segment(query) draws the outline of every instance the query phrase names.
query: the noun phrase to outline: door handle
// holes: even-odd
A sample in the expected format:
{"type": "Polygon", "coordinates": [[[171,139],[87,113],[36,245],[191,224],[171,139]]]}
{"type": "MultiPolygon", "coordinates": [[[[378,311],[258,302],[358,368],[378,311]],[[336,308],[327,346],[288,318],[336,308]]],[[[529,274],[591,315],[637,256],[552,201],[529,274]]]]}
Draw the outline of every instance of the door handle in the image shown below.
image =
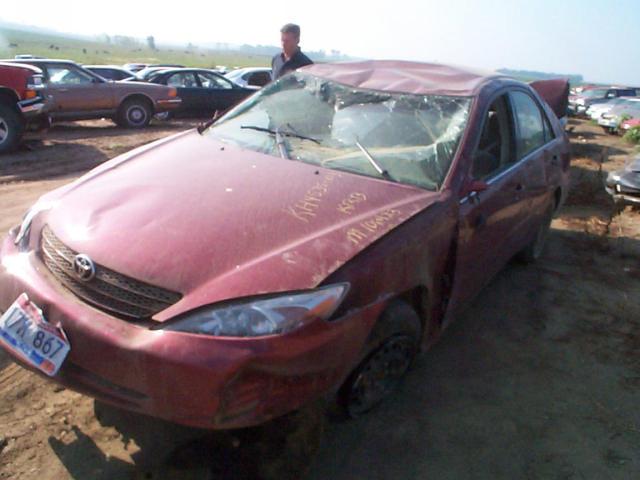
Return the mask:
{"type": "Polygon", "coordinates": [[[519,192],[524,191],[525,189],[524,185],[520,183],[518,183],[515,188],[516,191],[519,192]]]}

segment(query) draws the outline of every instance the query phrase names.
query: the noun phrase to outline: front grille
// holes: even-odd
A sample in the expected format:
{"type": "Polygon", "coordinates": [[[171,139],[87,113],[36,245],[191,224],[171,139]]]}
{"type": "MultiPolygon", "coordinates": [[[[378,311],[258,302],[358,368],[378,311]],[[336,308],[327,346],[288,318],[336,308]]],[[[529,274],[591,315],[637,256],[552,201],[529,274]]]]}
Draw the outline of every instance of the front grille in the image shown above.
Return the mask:
{"type": "Polygon", "coordinates": [[[45,226],[42,231],[41,244],[42,260],[53,275],[61,284],[83,300],[104,311],[119,317],[138,320],[146,319],[163,310],[180,300],[181,294],[156,287],[118,273],[96,264],[94,278],[88,281],[83,281],[77,278],[73,267],[75,258],[78,253],[66,246],[57,238],[49,227],[45,226]]]}

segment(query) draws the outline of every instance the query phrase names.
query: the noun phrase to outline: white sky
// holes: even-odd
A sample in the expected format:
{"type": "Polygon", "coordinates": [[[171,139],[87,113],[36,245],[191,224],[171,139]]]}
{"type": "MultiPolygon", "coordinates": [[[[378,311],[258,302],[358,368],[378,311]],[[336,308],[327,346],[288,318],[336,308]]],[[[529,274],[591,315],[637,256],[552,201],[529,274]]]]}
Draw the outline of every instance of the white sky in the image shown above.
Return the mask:
{"type": "Polygon", "coordinates": [[[4,0],[0,19],[81,34],[119,34],[142,37],[154,35],[156,42],[194,43],[217,42],[279,45],[279,27],[288,22],[297,23],[302,27],[302,50],[339,50],[350,55],[368,58],[389,58],[444,62],[491,69],[503,67],[565,73],[582,73],[589,80],[640,84],[640,66],[632,59],[638,52],[624,53],[624,38],[637,38],[640,15],[637,0],[616,0],[609,3],[593,0],[512,0],[508,2],[496,0],[372,0],[365,2],[350,2],[342,0],[290,1],[286,0],[192,1],[175,2],[122,0],[62,0],[52,1],[32,0],[22,5],[12,0],[4,0]],[[616,46],[613,50],[607,38],[613,38],[616,46]]]}

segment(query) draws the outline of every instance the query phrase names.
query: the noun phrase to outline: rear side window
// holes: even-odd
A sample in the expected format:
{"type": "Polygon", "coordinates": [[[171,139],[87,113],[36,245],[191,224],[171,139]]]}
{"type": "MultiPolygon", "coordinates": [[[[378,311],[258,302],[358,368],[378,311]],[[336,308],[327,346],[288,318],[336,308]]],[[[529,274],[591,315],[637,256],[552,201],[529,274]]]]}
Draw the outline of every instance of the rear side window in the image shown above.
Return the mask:
{"type": "Polygon", "coordinates": [[[252,86],[264,86],[271,81],[271,75],[267,72],[254,72],[249,80],[248,84],[252,86]]]}
{"type": "Polygon", "coordinates": [[[544,145],[551,135],[551,131],[546,118],[534,100],[527,93],[519,92],[511,92],[511,97],[514,114],[517,126],[517,137],[516,146],[518,159],[522,158],[531,152],[544,145]]]}
{"type": "Polygon", "coordinates": [[[92,83],[92,77],[79,70],[72,67],[61,64],[62,65],[51,65],[47,66],[50,83],[56,85],[79,85],[92,83]]]}

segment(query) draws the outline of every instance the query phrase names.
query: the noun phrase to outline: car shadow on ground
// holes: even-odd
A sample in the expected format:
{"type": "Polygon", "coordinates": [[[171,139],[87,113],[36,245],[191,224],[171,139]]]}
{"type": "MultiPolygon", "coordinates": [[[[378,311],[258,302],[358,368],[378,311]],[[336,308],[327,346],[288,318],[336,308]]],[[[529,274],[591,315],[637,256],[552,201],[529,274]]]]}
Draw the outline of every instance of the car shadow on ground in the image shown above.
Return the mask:
{"type": "Polygon", "coordinates": [[[92,438],[82,432],[79,428],[72,426],[72,431],[76,437],[71,443],[65,443],[54,437],[49,437],[48,442],[50,446],[67,470],[73,479],[112,480],[131,478],[130,465],[122,460],[107,455],[101,451],[92,438]]]}
{"type": "Polygon", "coordinates": [[[38,138],[54,140],[61,138],[65,140],[74,140],[93,139],[99,137],[117,137],[129,134],[133,134],[158,130],[179,131],[192,128],[197,124],[196,120],[180,119],[182,120],[160,121],[152,121],[148,126],[143,129],[131,129],[120,127],[109,120],[100,121],[55,123],[45,134],[41,135],[36,134],[38,138]]]}
{"type": "MultiPolygon", "coordinates": [[[[636,447],[640,442],[640,416],[636,410],[640,386],[640,307],[632,299],[640,294],[640,241],[626,237],[624,250],[619,240],[577,231],[551,229],[547,251],[536,265],[522,265],[514,260],[502,270],[458,318],[435,347],[421,356],[398,393],[366,416],[350,420],[326,416],[319,407],[255,429],[226,432],[205,432],[188,429],[96,404],[96,415],[102,424],[116,427],[125,441],[134,440],[141,450],[132,456],[143,478],[292,479],[304,476],[310,480],[367,478],[372,479],[406,478],[445,479],[548,478],[627,479],[640,470],[636,447]],[[603,280],[610,288],[601,288],[603,280]]],[[[82,436],[71,445],[51,444],[61,460],[76,479],[99,479],[73,459],[90,455],[98,460],[97,470],[118,474],[124,466],[100,453],[94,443],[82,436]]]]}
{"type": "Polygon", "coordinates": [[[46,180],[56,177],[73,174],[91,169],[109,159],[107,154],[94,146],[77,143],[57,143],[53,144],[48,142],[39,144],[36,150],[16,152],[6,156],[0,164],[0,184],[13,182],[46,180]]]}

